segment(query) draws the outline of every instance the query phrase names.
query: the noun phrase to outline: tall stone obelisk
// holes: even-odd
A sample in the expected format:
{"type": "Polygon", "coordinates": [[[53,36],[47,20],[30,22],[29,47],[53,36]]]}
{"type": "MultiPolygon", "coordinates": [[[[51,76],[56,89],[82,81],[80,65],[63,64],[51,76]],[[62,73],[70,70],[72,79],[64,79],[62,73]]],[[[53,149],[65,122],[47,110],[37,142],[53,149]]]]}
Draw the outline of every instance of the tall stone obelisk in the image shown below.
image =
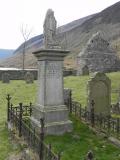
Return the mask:
{"type": "Polygon", "coordinates": [[[41,49],[37,51],[33,52],[38,61],[38,89],[37,102],[36,106],[34,106],[32,115],[31,120],[33,125],[39,128],[40,128],[40,118],[44,118],[45,122],[45,133],[48,134],[58,135],[62,134],[66,132],[70,132],[72,129],[72,123],[68,118],[68,110],[66,106],[64,105],[63,90],[63,63],[64,57],[68,55],[70,51],[64,50],[62,50],[56,40],[56,21],[54,15],[54,13],[50,8],[47,12],[45,19],[44,26],[44,48],[41,49]]]}

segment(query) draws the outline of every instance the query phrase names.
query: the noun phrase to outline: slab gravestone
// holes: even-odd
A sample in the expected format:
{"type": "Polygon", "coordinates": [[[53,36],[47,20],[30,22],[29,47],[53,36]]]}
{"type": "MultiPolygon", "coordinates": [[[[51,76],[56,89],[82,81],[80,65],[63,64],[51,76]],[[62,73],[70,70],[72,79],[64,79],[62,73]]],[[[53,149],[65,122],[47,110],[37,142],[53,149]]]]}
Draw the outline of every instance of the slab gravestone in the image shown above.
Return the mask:
{"type": "Polygon", "coordinates": [[[28,72],[26,73],[24,78],[25,78],[26,83],[33,83],[34,81],[34,77],[32,73],[28,72]]]}
{"type": "Polygon", "coordinates": [[[118,114],[119,116],[120,112],[120,104],[119,103],[115,103],[117,104],[112,105],[112,113],[114,114],[118,114]]]}
{"type": "Polygon", "coordinates": [[[68,88],[64,88],[64,104],[68,104],[71,99],[72,90],[68,88]]]}
{"type": "Polygon", "coordinates": [[[88,92],[88,109],[90,112],[91,108],[91,102],[93,99],[95,103],[94,108],[95,113],[99,114],[101,113],[105,115],[109,115],[110,113],[111,97],[111,80],[103,73],[97,73],[99,72],[95,73],[93,77],[88,82],[87,90],[88,92]]]}
{"type": "Polygon", "coordinates": [[[2,76],[2,82],[5,83],[10,83],[10,75],[8,73],[4,73],[2,76]]]}
{"type": "Polygon", "coordinates": [[[31,119],[32,125],[36,126],[36,127],[39,131],[41,127],[40,124],[40,118],[44,118],[45,122],[45,126],[44,131],[45,129],[45,134],[49,134],[58,135],[62,134],[66,132],[70,132],[72,129],[72,122],[69,120],[68,115],[68,110],[64,103],[63,88],[64,90],[63,83],[63,63],[64,57],[68,55],[70,51],[64,50],[62,50],[60,46],[56,43],[56,21],[54,15],[54,13],[50,8],[47,12],[44,24],[44,47],[37,51],[33,52],[38,61],[38,89],[37,102],[36,106],[33,107],[33,110],[31,119]]]}
{"type": "Polygon", "coordinates": [[[89,75],[89,69],[87,65],[83,66],[81,70],[82,70],[82,75],[89,75]]]}

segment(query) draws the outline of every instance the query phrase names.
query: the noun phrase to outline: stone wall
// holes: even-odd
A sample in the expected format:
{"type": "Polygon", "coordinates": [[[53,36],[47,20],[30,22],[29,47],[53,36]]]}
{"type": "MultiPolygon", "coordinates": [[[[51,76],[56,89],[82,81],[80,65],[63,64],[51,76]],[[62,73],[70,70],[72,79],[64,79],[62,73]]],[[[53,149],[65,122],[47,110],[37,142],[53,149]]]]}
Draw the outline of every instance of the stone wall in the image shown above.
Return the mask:
{"type": "Polygon", "coordinates": [[[65,69],[63,72],[63,76],[65,77],[66,76],[75,76],[77,71],[73,69],[65,69]]]}
{"type": "Polygon", "coordinates": [[[25,76],[25,75],[28,71],[34,75],[34,78],[36,81],[37,77],[37,70],[31,70],[27,69],[29,70],[0,70],[0,80],[2,80],[2,76],[6,73],[8,73],[10,77],[10,80],[23,80],[25,76]]]}
{"type": "MultiPolygon", "coordinates": [[[[34,80],[37,80],[38,74],[38,70],[37,69],[33,70],[27,69],[23,71],[24,70],[13,70],[15,69],[11,70],[4,70],[0,69],[0,80],[2,80],[2,76],[6,73],[8,73],[10,76],[10,80],[23,80],[27,72],[29,72],[33,74],[34,76],[34,80]]],[[[76,73],[76,71],[74,70],[64,70],[63,73],[64,77],[65,76],[75,75],[76,73]]]]}

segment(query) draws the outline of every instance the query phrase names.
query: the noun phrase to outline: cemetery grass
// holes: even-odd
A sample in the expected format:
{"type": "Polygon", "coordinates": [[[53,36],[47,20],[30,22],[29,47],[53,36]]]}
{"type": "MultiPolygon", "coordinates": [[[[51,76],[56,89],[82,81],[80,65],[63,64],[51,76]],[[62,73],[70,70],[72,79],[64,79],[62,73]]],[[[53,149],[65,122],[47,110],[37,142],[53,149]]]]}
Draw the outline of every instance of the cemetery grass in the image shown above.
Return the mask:
{"type": "Polygon", "coordinates": [[[84,160],[88,151],[91,150],[93,151],[95,159],[100,160],[120,160],[120,149],[110,144],[107,139],[97,135],[84,124],[80,122],[81,121],[77,119],[73,116],[71,116],[71,119],[73,123],[73,129],[72,133],[66,133],[62,136],[47,136],[46,141],[49,145],[49,143],[52,144],[52,147],[55,153],[61,153],[61,160],[84,160]]]}
{"type": "MultiPolygon", "coordinates": [[[[12,100],[11,100],[14,105],[18,105],[18,103],[22,102],[25,104],[32,102],[34,105],[36,100],[35,96],[37,91],[36,82],[32,84],[27,84],[23,81],[11,81],[10,84],[3,84],[0,80],[0,160],[5,160],[8,156],[14,152],[14,153],[18,153],[21,149],[21,147],[12,144],[8,135],[8,132],[5,126],[6,118],[6,96],[8,93],[12,96],[12,100]]],[[[87,136],[88,141],[91,141],[91,143],[99,144],[100,146],[101,140],[97,140],[96,135],[94,140],[93,135],[94,134],[88,132],[88,130],[85,125],[78,123],[73,117],[74,125],[74,130],[78,130],[78,132],[74,132],[73,134],[79,134],[80,136],[81,141],[75,140],[75,138],[70,134],[66,134],[63,136],[57,137],[48,137],[48,140],[52,141],[52,142],[54,146],[55,150],[64,150],[60,149],[63,147],[65,151],[68,145],[73,147],[73,149],[67,149],[67,150],[64,157],[63,155],[63,159],[68,160],[64,158],[67,156],[71,159],[70,157],[74,157],[76,154],[77,157],[77,154],[81,156],[84,155],[89,148],[90,144],[88,145],[87,146],[87,141],[84,142],[84,138],[81,137],[87,136]],[[69,137],[75,141],[71,141],[71,143],[66,142],[69,141],[69,137]],[[75,145],[75,147],[71,144],[73,143],[74,145],[76,141],[79,143],[75,145]],[[79,151],[79,147],[81,148],[82,152],[79,151]],[[73,150],[75,151],[74,156],[72,151],[73,150]],[[54,142],[54,138],[56,139],[56,142],[54,142]],[[81,147],[78,144],[82,144],[81,147]],[[81,130],[80,129],[79,131],[80,127],[82,127],[81,130]],[[81,153],[76,153],[79,152],[81,153]]],[[[86,85],[87,81],[89,78],[89,76],[81,76],[77,77],[69,76],[71,77],[66,77],[64,81],[64,86],[67,88],[71,88],[73,91],[73,98],[81,103],[83,107],[86,105],[86,100],[87,96],[86,91],[86,85]]],[[[112,73],[107,75],[112,79],[112,89],[116,89],[120,86],[119,82],[120,76],[120,72],[115,72],[117,73],[112,73]]],[[[118,155],[118,152],[116,148],[111,145],[107,146],[109,147],[105,147],[106,152],[102,152],[104,156],[107,156],[111,149],[111,157],[116,157],[115,155],[118,155]],[[115,152],[112,151],[116,150],[115,151],[115,152]]],[[[116,102],[117,98],[117,94],[112,94],[112,102],[116,102]]],[[[93,149],[96,150],[95,154],[100,153],[94,145],[93,149]]],[[[111,158],[111,160],[115,159],[111,158]]],[[[99,146],[98,149],[99,151],[99,146]]]]}
{"type": "Polygon", "coordinates": [[[34,94],[36,91],[35,92],[36,87],[36,83],[35,83],[31,85],[26,84],[24,81],[11,81],[10,84],[2,84],[4,83],[0,82],[0,160],[4,160],[12,154],[17,154],[21,151],[22,147],[20,144],[14,143],[14,142],[10,140],[10,137],[5,124],[6,122],[7,116],[6,118],[7,112],[6,113],[7,109],[6,106],[7,102],[6,99],[6,95],[9,93],[12,97],[12,98],[11,102],[16,105],[18,105],[18,103],[23,102],[26,104],[28,104],[30,101],[31,99],[31,102],[35,102],[35,98],[34,94]]]}
{"type": "MultiPolygon", "coordinates": [[[[64,80],[64,86],[67,88],[71,88],[72,90],[72,96],[74,100],[79,102],[83,105],[81,106],[84,107],[87,105],[87,83],[90,78],[92,75],[92,74],[89,76],[73,76],[65,77],[64,80]]],[[[117,102],[119,97],[118,98],[118,93],[114,93],[114,90],[119,89],[120,89],[120,72],[114,72],[112,73],[108,73],[107,75],[111,80],[111,103],[115,103],[117,102]]]]}

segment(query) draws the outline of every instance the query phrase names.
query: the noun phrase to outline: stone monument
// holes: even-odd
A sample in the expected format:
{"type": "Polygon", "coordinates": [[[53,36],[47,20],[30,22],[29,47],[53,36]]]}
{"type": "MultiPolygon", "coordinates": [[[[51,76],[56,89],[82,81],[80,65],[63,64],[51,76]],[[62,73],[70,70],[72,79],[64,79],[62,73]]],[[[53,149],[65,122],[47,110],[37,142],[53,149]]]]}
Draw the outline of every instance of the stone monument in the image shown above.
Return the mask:
{"type": "Polygon", "coordinates": [[[87,85],[88,89],[87,88],[88,92],[88,109],[90,112],[91,108],[91,103],[93,99],[95,104],[94,106],[94,110],[96,114],[100,114],[101,113],[105,115],[109,115],[110,114],[111,106],[111,80],[103,73],[101,73],[97,72],[97,74],[96,72],[92,78],[91,76],[91,80],[88,81],[88,87],[87,85]]]}
{"type": "Polygon", "coordinates": [[[82,75],[82,69],[86,64],[90,72],[102,72],[106,73],[107,72],[111,72],[120,70],[120,60],[116,53],[115,49],[114,51],[113,49],[107,40],[105,40],[100,31],[96,33],[91,37],[86,45],[83,50],[79,54],[77,57],[77,75],[82,75]]]}
{"type": "Polygon", "coordinates": [[[58,44],[56,46],[56,21],[54,15],[54,13],[50,8],[47,12],[45,19],[44,26],[44,48],[42,48],[38,51],[33,52],[38,61],[38,89],[37,102],[36,106],[33,107],[33,111],[31,119],[33,125],[37,127],[40,131],[40,118],[44,118],[45,122],[45,134],[59,135],[72,130],[72,123],[68,118],[68,110],[64,103],[63,88],[64,90],[63,83],[63,61],[65,56],[69,54],[69,51],[65,50],[62,50],[58,44]]]}

